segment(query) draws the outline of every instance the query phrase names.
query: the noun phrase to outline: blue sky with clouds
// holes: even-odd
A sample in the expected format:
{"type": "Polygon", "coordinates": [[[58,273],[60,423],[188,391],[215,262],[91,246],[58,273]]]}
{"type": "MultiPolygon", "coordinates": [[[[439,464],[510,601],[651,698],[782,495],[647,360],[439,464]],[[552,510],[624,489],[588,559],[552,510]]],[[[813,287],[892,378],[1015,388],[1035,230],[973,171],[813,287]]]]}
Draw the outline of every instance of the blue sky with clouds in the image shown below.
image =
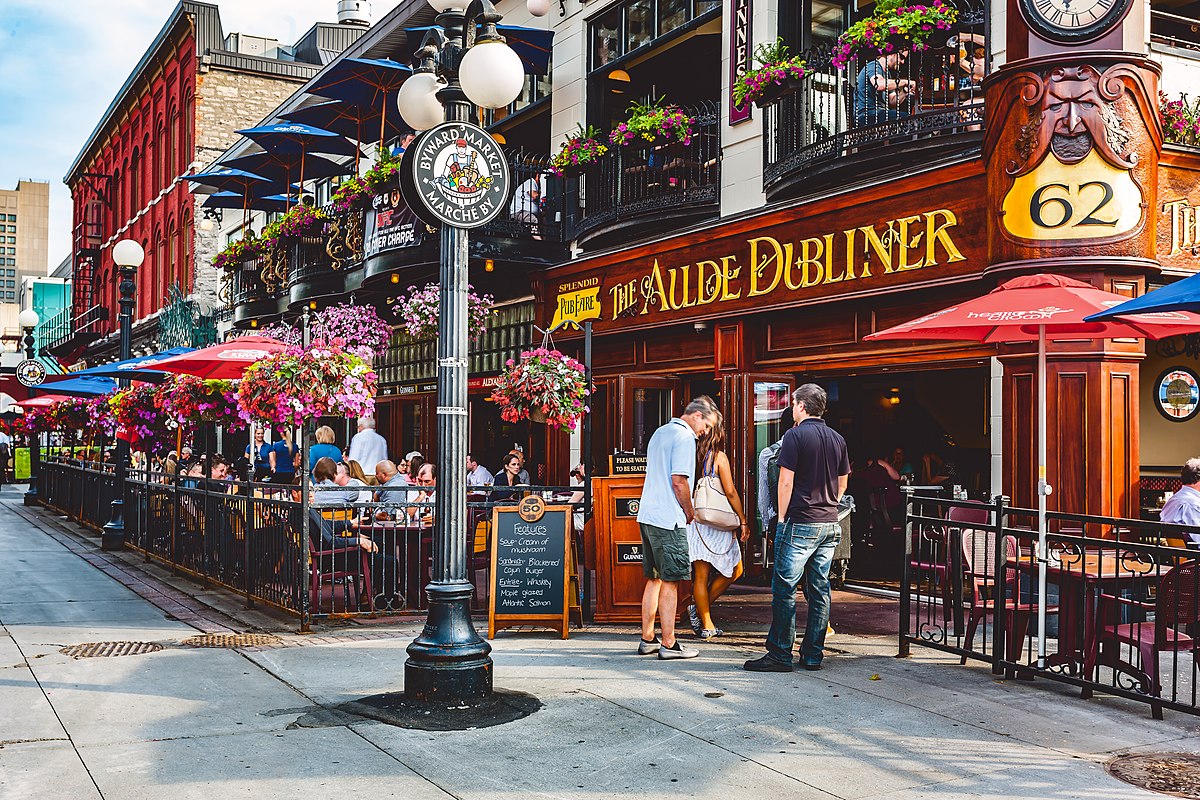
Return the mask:
{"type": "MultiPolygon", "coordinates": [[[[49,268],[56,266],[70,252],[70,195],[61,180],[109,103],[177,4],[174,0],[0,0],[0,188],[11,189],[22,178],[50,181],[51,190],[49,268]]],[[[221,11],[224,31],[273,37],[290,45],[316,21],[336,21],[337,0],[215,0],[221,11]]],[[[395,3],[375,0],[376,20],[395,3]]]]}

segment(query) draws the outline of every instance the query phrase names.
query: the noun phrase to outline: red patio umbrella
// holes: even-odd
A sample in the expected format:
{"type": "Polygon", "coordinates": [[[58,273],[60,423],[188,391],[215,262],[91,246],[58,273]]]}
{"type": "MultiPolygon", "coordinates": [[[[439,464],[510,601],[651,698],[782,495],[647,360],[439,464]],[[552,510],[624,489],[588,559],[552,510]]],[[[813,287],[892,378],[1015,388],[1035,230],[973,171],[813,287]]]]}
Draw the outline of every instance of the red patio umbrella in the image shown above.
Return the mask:
{"type": "Polygon", "coordinates": [[[56,403],[66,400],[72,400],[77,398],[56,394],[43,394],[32,398],[20,401],[15,404],[22,408],[45,408],[56,403]]]}
{"type": "Polygon", "coordinates": [[[1080,281],[1054,274],[1038,274],[1011,279],[983,296],[864,337],[869,340],[888,339],[915,340],[969,340],[992,343],[1038,341],[1038,381],[1037,386],[1038,420],[1039,667],[1045,664],[1046,533],[1046,498],[1051,490],[1046,481],[1047,441],[1046,398],[1046,337],[1048,333],[1055,336],[1079,338],[1131,338],[1158,339],[1173,335],[1200,331],[1200,315],[1187,312],[1164,312],[1126,315],[1112,320],[1086,322],[1085,317],[1108,310],[1128,300],[1123,296],[1100,290],[1080,281]]]}
{"type": "Polygon", "coordinates": [[[191,375],[206,379],[236,380],[241,378],[246,369],[254,363],[270,355],[286,349],[288,345],[272,338],[259,336],[247,336],[155,362],[146,369],[191,375]]]}

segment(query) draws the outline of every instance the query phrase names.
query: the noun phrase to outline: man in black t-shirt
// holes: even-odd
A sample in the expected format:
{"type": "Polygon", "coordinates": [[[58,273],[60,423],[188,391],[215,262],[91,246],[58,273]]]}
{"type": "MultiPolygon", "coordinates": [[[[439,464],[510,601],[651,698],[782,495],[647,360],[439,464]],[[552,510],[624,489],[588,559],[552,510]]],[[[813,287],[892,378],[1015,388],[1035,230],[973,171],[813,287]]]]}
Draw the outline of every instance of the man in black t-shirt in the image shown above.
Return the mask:
{"type": "Polygon", "coordinates": [[[745,670],[764,672],[792,672],[795,635],[795,593],[801,579],[805,580],[808,614],[801,652],[804,669],[820,670],[829,618],[830,598],[829,571],[839,539],[838,502],[845,491],[850,469],[845,440],[821,419],[826,410],[827,394],[820,386],[805,383],[792,396],[795,426],[785,434],[778,458],[780,470],[778,497],[781,521],[775,532],[772,615],[765,656],[745,663],[745,670]]]}

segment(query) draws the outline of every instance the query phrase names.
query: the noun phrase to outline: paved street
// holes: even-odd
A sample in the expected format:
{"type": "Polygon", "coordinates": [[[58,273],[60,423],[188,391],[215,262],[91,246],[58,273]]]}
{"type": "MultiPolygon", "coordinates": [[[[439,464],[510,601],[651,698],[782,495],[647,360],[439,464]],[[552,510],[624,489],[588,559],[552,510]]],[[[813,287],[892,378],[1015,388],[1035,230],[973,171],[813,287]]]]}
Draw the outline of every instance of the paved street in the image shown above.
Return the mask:
{"type": "Polygon", "coordinates": [[[634,636],[607,628],[576,633],[567,642],[539,633],[506,634],[495,642],[496,686],[531,693],[545,704],[538,713],[505,726],[437,734],[324,713],[322,708],[401,687],[406,646],[416,625],[330,625],[307,637],[290,632],[267,614],[234,619],[221,615],[219,593],[205,593],[202,604],[141,573],[131,553],[111,561],[63,520],[20,506],[18,493],[8,486],[0,494],[0,624],[0,798],[190,798],[330,796],[432,798],[684,796],[710,798],[1160,798],[1107,776],[1102,764],[1118,751],[1200,751],[1197,719],[1169,711],[1164,722],[1151,721],[1148,708],[1106,697],[1084,703],[1064,687],[994,680],[989,671],[918,650],[911,660],[896,660],[890,636],[837,634],[824,672],[753,676],[738,667],[752,650],[750,636],[734,636],[725,645],[704,645],[697,661],[668,663],[631,655],[634,636]],[[202,632],[237,631],[249,618],[280,636],[273,646],[237,650],[187,647],[181,642],[202,632]],[[59,652],[65,646],[104,640],[161,644],[159,652],[106,658],[73,658],[59,652]]]}

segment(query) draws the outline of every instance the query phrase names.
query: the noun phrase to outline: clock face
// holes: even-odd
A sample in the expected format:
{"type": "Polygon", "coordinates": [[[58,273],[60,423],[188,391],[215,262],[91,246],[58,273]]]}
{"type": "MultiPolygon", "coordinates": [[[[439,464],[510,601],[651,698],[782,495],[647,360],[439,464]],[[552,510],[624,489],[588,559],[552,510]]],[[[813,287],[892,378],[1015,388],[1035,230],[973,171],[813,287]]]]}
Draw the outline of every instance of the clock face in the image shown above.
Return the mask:
{"type": "Polygon", "coordinates": [[[1078,43],[1089,41],[1099,37],[1116,25],[1128,10],[1132,0],[1020,0],[1021,9],[1027,21],[1037,34],[1052,41],[1078,43]]]}

